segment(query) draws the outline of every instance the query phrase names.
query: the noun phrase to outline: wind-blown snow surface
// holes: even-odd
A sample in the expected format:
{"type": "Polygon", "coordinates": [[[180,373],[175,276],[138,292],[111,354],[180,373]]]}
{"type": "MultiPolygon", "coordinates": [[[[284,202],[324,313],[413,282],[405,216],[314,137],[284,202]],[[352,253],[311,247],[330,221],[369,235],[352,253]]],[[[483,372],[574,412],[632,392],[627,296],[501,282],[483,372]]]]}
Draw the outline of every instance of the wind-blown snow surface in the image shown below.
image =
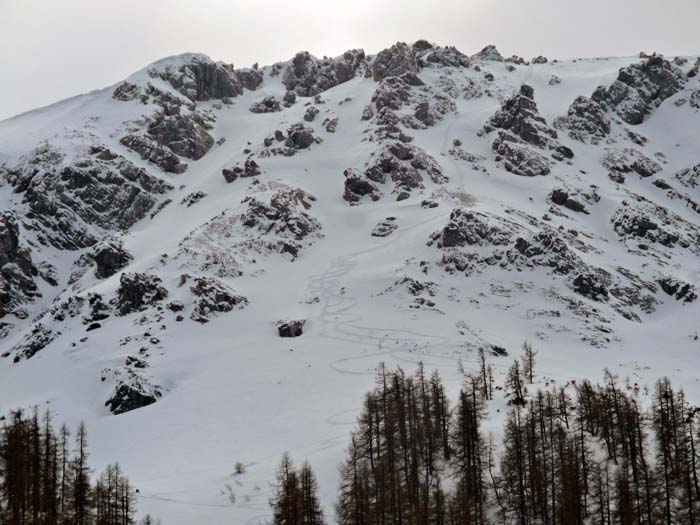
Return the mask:
{"type": "MultiPolygon", "coordinates": [[[[264,523],[276,464],[285,449],[299,462],[307,457],[318,474],[326,513],[332,517],[338,469],[365,392],[372,387],[378,362],[411,370],[421,360],[428,370],[438,369],[456,394],[462,380],[459,363],[468,371],[475,369],[478,348],[496,346],[507,349],[511,357],[489,357],[500,378],[527,338],[539,349],[538,377],[563,383],[581,376],[599,378],[604,367],[643,385],[665,374],[685,389],[691,402],[700,402],[697,368],[700,363],[700,300],[686,303],[660,291],[658,279],[668,275],[694,285],[700,281],[700,247],[692,229],[700,227],[700,214],[651,182],[661,177],[682,193],[700,201],[698,186],[685,188],[673,176],[700,163],[700,110],[679,101],[700,88],[697,77],[653,111],[640,126],[626,126],[611,113],[614,139],[597,145],[574,141],[562,127],[558,140],[576,154],[570,162],[551,161],[551,174],[525,178],[506,171],[491,149],[494,135],[481,133],[486,122],[523,83],[532,86],[540,114],[551,127],[578,95],[590,96],[598,85],[611,85],[621,68],[640,61],[636,57],[522,65],[476,60],[470,67],[425,66],[417,74],[429,88],[443,89],[447,78],[456,88],[444,114],[424,129],[401,128],[439,164],[447,182],[424,181],[399,202],[390,181],[378,185],[382,195],[375,203],[367,195],[354,207],[344,200],[344,169],[361,170],[376,151],[397,141],[378,137],[376,118],[360,120],[379,83],[363,73],[320,93],[320,101],[299,96],[293,106],[269,113],[253,113],[248,108],[269,95],[281,101],[286,91],[274,68],[264,68],[262,84],[222,103],[220,99],[195,102],[198,113],[212,116],[209,133],[218,142],[182,174],[166,173],[120,143],[120,139],[154,110],[154,102],[114,100],[115,85],[0,122],[0,165],[11,171],[39,145],[47,143],[68,158],[85,156],[89,145],[100,144],[174,188],[154,199],[173,201],[151,218],[150,213],[118,236],[132,257],[128,265],[106,279],[97,279],[89,267],[68,283],[76,260],[91,249],[66,250],[41,241],[25,215],[20,231],[36,264],[45,260],[56,268],[57,287],[36,278],[42,297],[26,303],[26,320],[9,314],[0,321],[12,323],[0,346],[0,413],[21,406],[49,406],[70,425],[84,419],[90,432],[92,465],[98,470],[118,460],[139,490],[139,510],[159,516],[166,523],[264,523]],[[455,207],[478,213],[511,236],[527,238],[547,226],[560,234],[584,266],[606,270],[613,277],[609,287],[626,280],[620,266],[653,287],[651,309],[643,301],[595,300],[576,292],[571,279],[545,266],[477,263],[476,271],[446,271],[442,249],[430,236],[445,227],[455,207]],[[176,322],[176,312],[154,306],[123,316],[112,313],[89,333],[80,316],[43,320],[60,335],[30,358],[15,359],[17,346],[51,305],[71,297],[99,293],[107,303],[114,298],[123,272],[157,274],[170,294],[161,304],[182,300],[184,321],[176,322]],[[274,191],[299,188],[316,198],[293,209],[309,216],[319,227],[303,238],[241,226],[251,196],[267,204],[274,191]],[[655,220],[688,236],[688,248],[621,238],[611,221],[624,200],[646,208],[658,205],[675,217],[655,220]],[[249,303],[211,316],[206,324],[191,321],[190,281],[179,287],[182,273],[214,277],[249,303]],[[125,371],[126,356],[138,356],[146,365],[135,373],[162,394],[154,404],[114,416],[105,405],[125,371]],[[651,178],[628,173],[624,183],[612,182],[602,160],[610,150],[636,149],[662,169],[651,178]],[[288,156],[265,153],[264,138],[302,121],[324,140],[288,156]],[[551,204],[548,196],[556,188],[597,193],[584,214],[551,204]],[[221,172],[247,159],[249,148],[262,174],[227,183],[221,172]],[[304,334],[297,339],[279,338],[276,321],[305,318],[304,334]],[[391,216],[399,227],[387,237],[370,236],[376,224],[391,216]],[[641,146],[620,135],[625,127],[649,140],[641,146]],[[311,123],[302,119],[310,104],[321,110],[311,123]],[[325,118],[338,118],[335,133],[322,126],[325,118]],[[182,199],[198,191],[206,195],[188,206],[182,199]],[[247,466],[244,475],[232,476],[236,460],[247,466]],[[415,297],[405,276],[423,284],[415,297]],[[293,239],[297,256],[278,248],[293,239]],[[454,154],[456,138],[469,161],[454,154]],[[471,84],[480,94],[464,96],[471,84]],[[230,502],[227,484],[237,497],[230,502]]],[[[27,214],[22,195],[4,179],[0,191],[2,207],[27,214]]],[[[165,93],[181,96],[167,81],[147,75],[148,68],[127,80],[144,89],[149,82],[165,93]]],[[[489,407],[494,432],[504,408],[500,400],[489,407]]],[[[187,64],[193,55],[165,59],[154,66],[187,64]]],[[[89,225],[94,236],[115,235],[106,228],[89,225]]],[[[479,254],[488,257],[492,246],[481,246],[479,254]]]]}

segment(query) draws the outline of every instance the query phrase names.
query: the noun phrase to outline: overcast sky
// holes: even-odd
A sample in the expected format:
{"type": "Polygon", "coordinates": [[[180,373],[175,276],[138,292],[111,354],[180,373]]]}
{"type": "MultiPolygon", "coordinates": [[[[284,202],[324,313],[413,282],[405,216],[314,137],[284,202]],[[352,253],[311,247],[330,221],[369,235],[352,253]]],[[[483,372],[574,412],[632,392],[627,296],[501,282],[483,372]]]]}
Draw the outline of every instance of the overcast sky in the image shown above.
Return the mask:
{"type": "Polygon", "coordinates": [[[111,85],[158,58],[188,51],[201,52],[242,67],[258,62],[262,65],[289,58],[302,48],[320,56],[335,56],[350,48],[360,47],[373,54],[395,41],[414,41],[421,37],[443,45],[455,45],[468,55],[493,42],[504,55],[518,54],[527,58],[541,54],[554,58],[633,55],[641,51],[658,51],[667,55],[700,54],[700,0],[277,0],[0,0],[0,119],[80,93],[111,85]]]}

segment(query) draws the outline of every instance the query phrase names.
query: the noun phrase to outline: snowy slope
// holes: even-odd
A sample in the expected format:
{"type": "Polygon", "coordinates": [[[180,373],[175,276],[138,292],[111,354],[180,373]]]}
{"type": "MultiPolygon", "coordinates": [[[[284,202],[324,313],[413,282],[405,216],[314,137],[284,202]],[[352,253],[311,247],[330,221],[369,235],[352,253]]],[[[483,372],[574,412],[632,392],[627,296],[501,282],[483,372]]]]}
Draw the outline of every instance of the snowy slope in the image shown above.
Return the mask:
{"type": "MultiPolygon", "coordinates": [[[[96,469],[118,460],[139,490],[139,510],[159,516],[166,523],[264,523],[275,463],[286,449],[299,461],[307,457],[317,472],[327,515],[332,516],[338,465],[379,361],[411,370],[421,360],[428,370],[437,368],[455,392],[461,384],[460,362],[468,372],[475,366],[478,348],[505,347],[511,356],[490,358],[502,376],[526,338],[540,350],[538,367],[542,381],[600,377],[603,367],[645,385],[665,374],[685,389],[691,402],[699,402],[700,299],[686,302],[664,292],[658,281],[667,276],[692,285],[700,284],[700,215],[685,198],[700,202],[700,189],[675,176],[700,163],[700,96],[697,75],[648,113],[640,125],[626,123],[608,106],[611,133],[598,143],[573,139],[562,119],[574,99],[614,83],[620,69],[641,62],[638,57],[518,64],[476,56],[460,66],[425,60],[415,73],[425,85],[408,87],[408,97],[392,112],[400,119],[391,131],[374,95],[393,75],[377,79],[376,57],[362,58],[348,79],[285,107],[287,62],[260,69],[261,84],[237,89],[236,96],[187,97],[178,80],[162,72],[209,60],[200,54],[166,58],[125,80],[140,94],[128,101],[112,96],[122,83],[0,122],[0,203],[17,214],[21,239],[38,268],[44,262],[54,266],[55,286],[38,274],[33,277],[42,296],[27,300],[0,319],[7,327],[0,332],[0,413],[19,406],[48,405],[70,424],[84,419],[90,431],[92,462],[96,469]],[[16,179],[16,174],[75,166],[96,155],[89,147],[107,148],[120,158],[89,165],[109,167],[123,161],[149,175],[148,188],[163,183],[163,192],[139,189],[148,199],[148,209],[130,205],[102,222],[83,210],[107,207],[118,199],[101,200],[98,189],[64,201],[85,224],[76,248],[50,242],[63,223],[49,213],[43,217],[16,179]],[[485,124],[524,83],[532,87],[540,115],[574,157],[552,161],[547,147],[527,147],[548,159],[550,174],[530,177],[510,173],[491,147],[498,131],[484,132],[485,124]],[[423,176],[404,200],[388,175],[375,202],[368,194],[352,206],[344,197],[345,169],[363,170],[395,140],[399,131],[414,138],[409,144],[436,160],[442,177],[423,176]],[[214,144],[198,159],[178,157],[189,166],[184,173],[167,172],[120,141],[128,134],[142,134],[171,100],[197,131],[203,117],[214,144]],[[446,248],[444,230],[454,208],[474,213],[508,240],[505,246],[489,240],[446,248]],[[541,231],[556,232],[574,263],[569,274],[515,254],[516,237],[530,241],[541,231]],[[118,314],[120,278],[137,272],[159,277],[169,296],[134,312],[118,314]],[[248,300],[227,311],[206,314],[206,324],[192,319],[199,298],[190,286],[201,276],[248,300]],[[668,242],[619,234],[612,223],[624,203],[647,214],[673,238],[668,242]],[[96,239],[117,238],[131,259],[107,278],[97,278],[90,255],[96,239]],[[610,179],[609,154],[632,149],[658,165],[658,172],[645,178],[631,170],[622,181],[610,179]],[[122,383],[156,396],[156,403],[115,415],[104,405],[122,383]],[[268,147],[264,139],[301,121],[323,140],[291,151],[275,138],[268,147]],[[605,273],[606,298],[583,294],[573,281],[586,268],[605,273]],[[243,163],[252,157],[262,173],[227,182],[221,172],[243,163]],[[587,215],[552,203],[550,194],[563,188],[586,205],[587,215]],[[30,356],[22,350],[39,323],[48,328],[52,340],[30,356]],[[108,314],[89,332],[89,294],[100,294],[108,314]],[[301,338],[279,338],[276,321],[305,319],[301,338]],[[428,99],[433,115],[428,124],[411,120],[417,105],[428,99]],[[398,227],[387,237],[371,236],[374,227],[389,216],[398,227]],[[72,314],[57,316],[50,310],[74,297],[83,298],[72,314]],[[281,110],[255,114],[250,107],[272,95],[281,110]],[[282,219],[268,215],[274,195],[286,198],[282,219]],[[453,267],[447,254],[473,257],[469,271],[453,267]],[[61,160],[37,160],[36,147],[61,154],[61,160]],[[246,474],[232,477],[235,461],[246,464],[246,474]],[[312,122],[303,119],[311,105],[319,110],[312,122]],[[308,234],[295,234],[293,224],[310,226],[308,234]],[[313,196],[297,200],[296,187],[313,196]],[[322,123],[338,118],[333,132],[322,123]],[[645,137],[638,145],[626,131],[645,137]],[[260,215],[250,202],[268,206],[260,215]],[[368,105],[375,115],[361,119],[368,105]],[[116,215],[129,220],[116,227],[116,215]],[[231,503],[227,484],[237,496],[231,503]]],[[[672,67],[686,75],[697,59],[689,56],[672,67]]],[[[426,58],[422,45],[409,51],[426,58]]]]}

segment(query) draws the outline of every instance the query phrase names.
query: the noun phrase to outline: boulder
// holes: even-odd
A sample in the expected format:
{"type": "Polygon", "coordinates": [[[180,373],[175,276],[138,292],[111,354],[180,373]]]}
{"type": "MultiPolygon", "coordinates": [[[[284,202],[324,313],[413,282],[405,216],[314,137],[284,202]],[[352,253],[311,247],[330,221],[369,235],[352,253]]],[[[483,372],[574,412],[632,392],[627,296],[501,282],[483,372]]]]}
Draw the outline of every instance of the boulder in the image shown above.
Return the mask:
{"type": "Polygon", "coordinates": [[[303,334],[303,328],[305,324],[305,320],[293,320],[289,321],[281,321],[277,323],[277,328],[279,336],[285,338],[289,338],[298,337],[303,334]]]}
{"type": "Polygon", "coordinates": [[[399,228],[395,217],[387,217],[387,218],[379,222],[374,228],[371,233],[372,236],[377,237],[387,237],[399,228]]]}
{"type": "Polygon", "coordinates": [[[95,263],[95,276],[99,279],[107,278],[113,275],[126,266],[132,260],[132,256],[128,251],[124,249],[121,241],[117,239],[106,239],[95,244],[90,252],[90,256],[95,263]]]}
{"type": "Polygon", "coordinates": [[[134,384],[120,383],[116,387],[111,397],[105,403],[112,414],[118,415],[150,405],[156,402],[161,395],[159,389],[151,389],[146,386],[139,383],[134,384]]]}

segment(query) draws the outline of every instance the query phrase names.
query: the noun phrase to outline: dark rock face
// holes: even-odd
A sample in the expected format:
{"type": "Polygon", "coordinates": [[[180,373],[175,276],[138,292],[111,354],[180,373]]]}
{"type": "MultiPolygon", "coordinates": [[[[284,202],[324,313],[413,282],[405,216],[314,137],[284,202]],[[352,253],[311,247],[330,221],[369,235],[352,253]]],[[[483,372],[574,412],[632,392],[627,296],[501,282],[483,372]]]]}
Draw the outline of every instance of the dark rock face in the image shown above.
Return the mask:
{"type": "Polygon", "coordinates": [[[599,103],[587,97],[579,96],[573,102],[568,110],[567,119],[569,130],[569,136],[574,139],[584,142],[590,142],[595,144],[606,138],[610,134],[611,128],[611,124],[603,106],[599,103]]]}
{"type": "Polygon", "coordinates": [[[173,188],[170,184],[150,175],[121,156],[116,156],[103,147],[92,148],[93,155],[66,165],[58,154],[49,146],[44,146],[34,152],[29,160],[9,172],[7,177],[15,192],[23,194],[23,201],[29,209],[27,216],[32,228],[39,232],[39,241],[63,249],[77,249],[91,246],[97,240],[87,227],[93,225],[108,230],[127,229],[146,216],[156,203],[157,196],[173,188]],[[102,161],[99,156],[112,159],[102,161]]]}
{"type": "Polygon", "coordinates": [[[362,49],[348,50],[340,57],[334,59],[328,58],[318,59],[307,52],[300,52],[296,54],[291,63],[283,73],[283,83],[286,89],[304,97],[314,96],[335,86],[354,78],[360,68],[365,62],[365,53],[362,49]]]}
{"type": "Polygon", "coordinates": [[[130,313],[138,311],[146,307],[163,300],[168,297],[168,291],[162,285],[162,280],[158,276],[141,273],[123,273],[120,278],[120,285],[117,291],[117,300],[116,304],[119,315],[126,315],[130,313]]]}
{"type": "Polygon", "coordinates": [[[415,75],[418,71],[418,66],[413,48],[405,43],[398,42],[389,48],[382,50],[375,58],[372,65],[372,73],[375,81],[380,81],[388,77],[399,76],[409,73],[415,75]]]}
{"type": "Polygon", "coordinates": [[[167,146],[174,154],[193,160],[197,160],[203,157],[214,144],[214,140],[205,129],[206,125],[196,114],[168,116],[158,113],[148,127],[147,133],[160,144],[167,146]]]}
{"type": "Polygon", "coordinates": [[[9,313],[24,315],[19,308],[22,304],[33,300],[41,295],[34,281],[37,270],[32,261],[29,249],[20,245],[20,233],[18,224],[12,212],[5,211],[0,214],[0,319],[9,313]]]}
{"type": "Polygon", "coordinates": [[[117,415],[141,408],[155,403],[161,394],[159,390],[151,391],[142,387],[140,384],[133,385],[122,383],[116,387],[113,395],[105,402],[105,406],[108,407],[112,414],[117,415]]]}
{"type": "Polygon", "coordinates": [[[181,162],[180,158],[169,150],[161,148],[157,141],[146,135],[139,135],[135,134],[123,137],[120,141],[121,144],[133,151],[137,152],[143,160],[147,160],[160,168],[166,173],[181,174],[187,170],[187,164],[181,162]]]}
{"type": "Polygon", "coordinates": [[[574,291],[584,296],[597,301],[606,300],[608,296],[608,291],[604,284],[600,282],[596,274],[586,273],[577,275],[574,279],[573,284],[574,291]]]}
{"type": "Polygon", "coordinates": [[[196,298],[193,311],[190,318],[196,322],[205,323],[209,321],[210,317],[216,313],[222,313],[243,308],[249,303],[245,297],[237,295],[226,285],[215,279],[204,277],[199,277],[194,280],[194,284],[189,289],[196,298]]]}
{"type": "Polygon", "coordinates": [[[675,299],[684,303],[689,303],[695,301],[698,296],[697,291],[695,286],[691,284],[672,277],[664,277],[658,281],[663,291],[667,294],[674,297],[675,299]]]}
{"type": "Polygon", "coordinates": [[[498,226],[490,224],[485,215],[465,209],[457,208],[452,210],[449,221],[436,238],[439,247],[446,248],[465,246],[502,246],[508,244],[511,239],[511,233],[498,226]]]}
{"type": "Polygon", "coordinates": [[[570,196],[569,193],[561,189],[556,189],[549,195],[553,203],[564,207],[576,212],[588,213],[584,204],[570,196]]]}
{"type": "Polygon", "coordinates": [[[344,186],[345,190],[342,198],[352,205],[358,204],[364,196],[368,196],[374,201],[378,200],[381,196],[381,192],[376,184],[365,175],[354,168],[349,168],[343,172],[345,179],[344,186]]]}
{"type": "Polygon", "coordinates": [[[525,146],[529,145],[539,148],[553,150],[552,156],[557,160],[569,159],[573,157],[573,151],[557,141],[558,135],[556,131],[548,125],[545,119],[539,115],[538,109],[534,99],[534,89],[527,85],[522,85],[519,91],[503,103],[502,108],[491,117],[483,129],[487,134],[498,129],[498,134],[491,147],[497,155],[497,160],[503,160],[506,170],[518,175],[527,176],[547,175],[551,170],[547,158],[525,146]]]}
{"type": "Polygon", "coordinates": [[[305,324],[305,320],[293,320],[289,321],[281,321],[277,324],[277,328],[279,336],[285,338],[292,338],[301,336],[303,333],[303,328],[305,324]]]}
{"type": "Polygon", "coordinates": [[[262,83],[263,77],[262,72],[254,69],[235,70],[232,64],[217,63],[205,57],[199,56],[193,56],[189,63],[183,65],[176,69],[172,65],[167,65],[161,70],[154,69],[148,72],[153,77],[158,77],[169,82],[178,91],[192,101],[203,101],[214,99],[232,98],[242,94],[243,88],[254,90],[262,83]]]}
{"type": "Polygon", "coordinates": [[[254,102],[249,109],[253,113],[268,113],[281,111],[281,107],[280,102],[275,96],[268,96],[259,101],[254,102]]]}
{"type": "Polygon", "coordinates": [[[132,259],[131,254],[123,248],[121,241],[114,239],[109,239],[98,242],[91,251],[90,256],[95,261],[95,276],[100,279],[108,278],[116,273],[127,265],[132,259]]]}
{"type": "Polygon", "coordinates": [[[633,125],[641,124],[648,115],[666,99],[672,96],[683,88],[686,81],[686,77],[679,68],[660,56],[654,55],[641,62],[621,69],[616,80],[608,87],[599,87],[594,93],[592,97],[595,101],[604,104],[615,111],[624,122],[633,125]]]}
{"type": "Polygon", "coordinates": [[[548,61],[547,57],[543,56],[540,55],[540,56],[533,58],[531,61],[532,64],[544,64],[548,63],[548,61]]]}
{"type": "Polygon", "coordinates": [[[395,217],[387,217],[387,218],[379,222],[372,231],[371,235],[375,237],[387,237],[399,228],[395,217]]]}

